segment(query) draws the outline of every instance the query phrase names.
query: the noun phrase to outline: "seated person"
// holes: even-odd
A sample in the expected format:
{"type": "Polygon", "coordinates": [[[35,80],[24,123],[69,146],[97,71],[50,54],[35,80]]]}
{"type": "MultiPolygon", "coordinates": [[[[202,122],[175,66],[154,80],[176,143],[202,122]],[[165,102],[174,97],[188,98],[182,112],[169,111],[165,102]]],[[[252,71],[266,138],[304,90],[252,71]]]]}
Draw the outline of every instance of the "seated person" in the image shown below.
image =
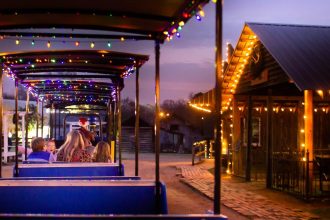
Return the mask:
{"type": "Polygon", "coordinates": [[[55,161],[55,160],[52,154],[46,151],[46,144],[44,139],[39,137],[34,139],[33,139],[31,144],[32,146],[32,153],[30,153],[27,159],[28,162],[51,162],[55,161]]]}
{"type": "Polygon", "coordinates": [[[107,142],[103,141],[100,141],[96,146],[94,158],[93,162],[111,162],[111,150],[110,146],[107,142]]]}
{"type": "Polygon", "coordinates": [[[57,151],[55,141],[51,139],[51,141],[50,139],[47,143],[47,152],[51,153],[54,157],[56,160],[56,155],[57,151]]]}
{"type": "Polygon", "coordinates": [[[67,135],[66,140],[63,145],[59,148],[57,155],[57,159],[58,161],[71,162],[92,162],[92,158],[90,154],[86,151],[83,138],[81,134],[78,130],[71,130],[67,135]]]}
{"type": "Polygon", "coordinates": [[[80,118],[79,121],[80,128],[78,130],[81,134],[83,138],[86,151],[91,155],[93,155],[95,147],[92,144],[93,141],[95,141],[95,134],[87,129],[87,119],[85,118],[80,118]]]}

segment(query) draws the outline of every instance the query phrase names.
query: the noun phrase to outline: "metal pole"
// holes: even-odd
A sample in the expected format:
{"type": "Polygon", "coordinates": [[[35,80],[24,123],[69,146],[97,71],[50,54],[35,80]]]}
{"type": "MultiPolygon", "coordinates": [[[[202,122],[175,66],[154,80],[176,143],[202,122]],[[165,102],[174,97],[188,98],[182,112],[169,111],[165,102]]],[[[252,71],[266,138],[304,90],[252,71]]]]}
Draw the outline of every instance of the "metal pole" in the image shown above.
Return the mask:
{"type": "Polygon", "coordinates": [[[139,162],[139,147],[140,149],[139,142],[139,121],[140,117],[139,98],[139,67],[137,67],[136,72],[136,91],[135,110],[135,176],[138,176],[138,174],[139,166],[138,168],[139,162]]]}
{"type": "Polygon", "coordinates": [[[272,128],[272,115],[273,111],[272,110],[273,108],[272,91],[271,89],[268,90],[267,107],[267,128],[266,132],[267,146],[267,162],[266,160],[267,166],[267,174],[266,187],[268,188],[272,188],[273,163],[272,152],[273,154],[272,139],[272,133],[273,135],[272,128]]]}
{"type": "Polygon", "coordinates": [[[119,159],[120,175],[122,175],[122,152],[121,145],[122,145],[121,141],[122,137],[121,138],[122,133],[121,120],[121,113],[122,115],[121,108],[121,94],[119,86],[117,86],[117,90],[118,104],[118,109],[117,107],[118,113],[117,121],[118,131],[118,153],[119,159]]]}
{"type": "Polygon", "coordinates": [[[60,134],[61,125],[60,127],[61,123],[61,110],[59,107],[58,112],[58,124],[57,122],[58,130],[58,136],[59,136],[57,140],[61,139],[60,138],[61,132],[60,134]]]}
{"type": "Polygon", "coordinates": [[[155,127],[155,161],[156,165],[155,168],[156,196],[156,209],[158,214],[161,214],[161,208],[160,210],[161,205],[160,184],[159,161],[160,145],[160,121],[159,117],[160,111],[160,43],[157,39],[155,42],[155,96],[155,124],[154,129],[155,127]]]}
{"type": "Polygon", "coordinates": [[[18,111],[18,81],[19,80],[15,79],[15,115],[16,119],[15,128],[15,139],[16,137],[15,146],[15,167],[14,176],[17,177],[18,177],[18,122],[19,118],[18,111]]]}
{"type": "Polygon", "coordinates": [[[37,117],[36,122],[36,137],[38,137],[39,122],[39,96],[37,96],[36,107],[36,113],[37,117]]]}
{"type": "Polygon", "coordinates": [[[26,109],[26,113],[25,116],[26,120],[25,133],[25,158],[23,159],[27,160],[27,155],[28,139],[28,129],[29,113],[29,88],[27,91],[26,109]]]}
{"type": "Polygon", "coordinates": [[[252,139],[252,111],[253,105],[252,100],[252,96],[248,96],[248,106],[247,125],[247,133],[248,131],[247,141],[246,164],[246,170],[245,177],[246,181],[251,181],[251,157],[252,139]]]}
{"type": "Polygon", "coordinates": [[[111,123],[112,125],[111,112],[111,103],[110,101],[107,107],[107,141],[110,146],[111,146],[111,145],[112,137],[111,139],[112,134],[112,130],[111,123]]]}
{"type": "Polygon", "coordinates": [[[52,126],[53,118],[52,120],[53,116],[52,113],[53,107],[53,103],[50,108],[49,117],[49,135],[48,135],[50,140],[51,138],[52,140],[53,134],[53,130],[52,126]]]}
{"type": "Polygon", "coordinates": [[[44,134],[43,129],[44,131],[44,104],[42,99],[41,105],[42,109],[41,116],[41,136],[42,138],[44,134]]]}
{"type": "MultiPolygon", "coordinates": [[[[3,131],[3,98],[3,89],[2,82],[3,70],[3,66],[1,62],[0,75],[0,129],[1,137],[5,136],[3,135],[5,134],[3,133],[8,131],[3,131]]],[[[0,159],[1,157],[0,166],[0,178],[2,178],[2,152],[4,149],[4,142],[2,138],[0,138],[0,159]]]]}
{"type": "Polygon", "coordinates": [[[54,109],[54,119],[53,117],[54,123],[53,121],[54,125],[53,123],[54,126],[54,130],[53,128],[54,134],[54,138],[57,139],[57,126],[56,122],[57,116],[57,109],[54,109]]]}
{"type": "Polygon", "coordinates": [[[114,160],[115,164],[117,160],[117,146],[116,148],[117,144],[117,124],[116,120],[117,116],[118,109],[117,111],[118,105],[118,96],[116,102],[114,102],[113,111],[112,110],[113,114],[113,129],[114,145],[114,160]]]}
{"type": "Polygon", "coordinates": [[[216,61],[215,78],[216,82],[215,85],[215,99],[214,119],[215,117],[214,123],[215,133],[214,156],[214,169],[215,167],[214,176],[214,214],[221,214],[221,201],[220,203],[221,195],[221,153],[222,149],[221,136],[221,113],[222,105],[221,107],[222,99],[222,4],[223,0],[218,0],[216,3],[216,61]]]}

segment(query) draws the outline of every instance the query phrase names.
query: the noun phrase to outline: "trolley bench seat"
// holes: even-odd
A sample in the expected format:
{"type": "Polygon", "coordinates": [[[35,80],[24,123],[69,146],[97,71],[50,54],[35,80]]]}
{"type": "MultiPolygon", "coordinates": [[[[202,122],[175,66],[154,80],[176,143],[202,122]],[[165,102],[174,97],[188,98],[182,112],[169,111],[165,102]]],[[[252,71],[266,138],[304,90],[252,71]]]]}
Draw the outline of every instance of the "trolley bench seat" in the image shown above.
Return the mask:
{"type": "MultiPolygon", "coordinates": [[[[105,180],[21,180],[11,179],[13,180],[0,180],[0,213],[23,214],[85,214],[89,215],[124,214],[156,214],[155,182],[147,180],[115,180],[113,181],[105,180]]],[[[161,214],[167,214],[166,188],[164,184],[161,184],[161,214]]]]}
{"type": "Polygon", "coordinates": [[[123,164],[121,168],[121,173],[119,164],[115,163],[42,163],[38,164],[32,163],[34,164],[18,164],[18,177],[57,177],[80,176],[124,176],[124,169],[123,164]]]}

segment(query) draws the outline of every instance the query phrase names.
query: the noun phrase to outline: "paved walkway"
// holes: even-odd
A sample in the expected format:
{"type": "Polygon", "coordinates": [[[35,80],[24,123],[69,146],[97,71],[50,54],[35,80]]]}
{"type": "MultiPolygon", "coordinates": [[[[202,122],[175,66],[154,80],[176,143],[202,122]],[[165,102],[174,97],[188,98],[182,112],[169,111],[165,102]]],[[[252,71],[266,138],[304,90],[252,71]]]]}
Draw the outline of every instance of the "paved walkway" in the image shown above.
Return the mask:
{"type": "MultiPolygon", "coordinates": [[[[238,212],[242,215],[247,217],[250,219],[293,219],[297,220],[304,219],[319,219],[319,217],[304,211],[297,209],[293,209],[268,199],[267,198],[252,191],[249,191],[248,187],[236,187],[229,181],[223,180],[221,187],[221,200],[222,204],[238,212]]],[[[196,189],[209,198],[213,199],[214,182],[214,178],[212,174],[211,175],[207,169],[211,167],[200,165],[196,166],[183,166],[177,167],[181,172],[182,177],[181,181],[196,189]]]]}

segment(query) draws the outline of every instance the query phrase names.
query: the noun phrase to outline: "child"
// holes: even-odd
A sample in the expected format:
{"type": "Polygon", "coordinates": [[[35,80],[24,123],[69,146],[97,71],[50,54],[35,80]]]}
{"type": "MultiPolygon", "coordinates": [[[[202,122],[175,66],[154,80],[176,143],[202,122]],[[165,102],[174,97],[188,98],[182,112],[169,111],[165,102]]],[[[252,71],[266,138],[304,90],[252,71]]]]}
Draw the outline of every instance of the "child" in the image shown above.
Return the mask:
{"type": "Polygon", "coordinates": [[[96,145],[94,161],[97,162],[111,162],[111,155],[110,146],[107,142],[101,141],[96,145]]]}
{"type": "Polygon", "coordinates": [[[48,152],[53,155],[55,160],[56,160],[56,150],[57,152],[55,141],[51,139],[51,141],[50,139],[47,143],[47,152],[48,152]]]}
{"type": "Polygon", "coordinates": [[[51,162],[55,161],[55,160],[52,154],[48,152],[46,152],[47,147],[44,139],[39,137],[34,139],[33,139],[31,143],[32,149],[32,153],[30,153],[27,159],[28,162],[51,162]]]}

